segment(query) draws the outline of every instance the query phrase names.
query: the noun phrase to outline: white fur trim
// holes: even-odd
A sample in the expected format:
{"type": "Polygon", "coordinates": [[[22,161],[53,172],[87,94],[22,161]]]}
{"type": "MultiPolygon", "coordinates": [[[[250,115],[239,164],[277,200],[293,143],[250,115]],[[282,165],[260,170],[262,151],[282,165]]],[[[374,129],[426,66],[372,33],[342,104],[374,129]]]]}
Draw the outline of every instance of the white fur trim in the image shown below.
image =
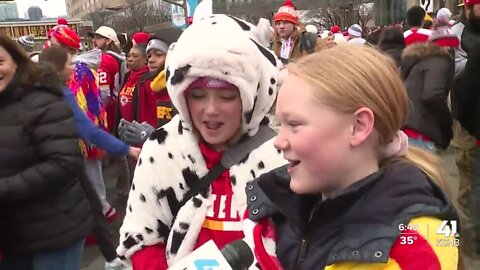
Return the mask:
{"type": "MultiPolygon", "coordinates": [[[[249,219],[244,219],[243,223],[244,225],[244,237],[243,241],[245,241],[248,245],[252,251],[253,251],[255,247],[254,242],[253,234],[254,228],[258,224],[249,219]]],[[[258,262],[256,256],[254,256],[254,261],[251,268],[248,269],[250,270],[254,270],[259,269],[255,266],[258,262]]]]}

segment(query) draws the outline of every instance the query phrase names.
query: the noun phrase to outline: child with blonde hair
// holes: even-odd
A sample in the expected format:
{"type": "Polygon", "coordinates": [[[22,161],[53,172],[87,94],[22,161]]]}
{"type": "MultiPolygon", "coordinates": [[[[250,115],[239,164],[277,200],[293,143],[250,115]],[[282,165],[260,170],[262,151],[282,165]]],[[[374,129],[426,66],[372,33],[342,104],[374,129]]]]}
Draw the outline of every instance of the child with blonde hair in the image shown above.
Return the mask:
{"type": "Polygon", "coordinates": [[[257,263],[264,269],[457,269],[459,220],[455,208],[449,198],[444,172],[435,156],[422,150],[408,146],[408,139],[401,130],[407,114],[408,99],[404,85],[392,60],[371,48],[340,45],[329,50],[316,53],[288,66],[289,75],[279,91],[276,110],[281,126],[274,144],[290,163],[262,176],[247,185],[248,216],[251,230],[245,233],[246,240],[254,244],[257,263]]]}

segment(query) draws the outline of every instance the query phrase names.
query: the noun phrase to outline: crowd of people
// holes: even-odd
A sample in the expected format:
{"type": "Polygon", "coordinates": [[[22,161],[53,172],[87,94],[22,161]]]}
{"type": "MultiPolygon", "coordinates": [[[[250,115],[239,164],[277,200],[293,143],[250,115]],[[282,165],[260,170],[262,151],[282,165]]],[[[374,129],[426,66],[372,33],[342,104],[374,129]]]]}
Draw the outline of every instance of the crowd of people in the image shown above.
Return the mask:
{"type": "Polygon", "coordinates": [[[173,44],[142,31],[126,37],[108,26],[99,26],[92,35],[94,50],[85,50],[78,35],[63,18],[50,32],[42,50],[34,53],[35,37],[22,37],[15,41],[0,33],[0,270],[80,270],[84,245],[95,241],[105,259],[105,270],[154,270],[170,268],[210,240],[220,249],[242,238],[254,253],[254,263],[247,269],[470,269],[463,264],[463,256],[480,256],[480,120],[480,96],[477,91],[480,66],[480,0],[466,0],[460,21],[452,21],[452,13],[444,7],[430,17],[420,5],[408,9],[406,23],[368,30],[355,23],[342,32],[339,26],[320,32],[315,27],[302,25],[297,10],[290,0],[285,1],[273,18],[273,29],[265,19],[255,24],[226,14],[196,13],[193,22],[173,44]],[[460,178],[459,193],[456,197],[438,153],[453,147],[460,178]],[[118,171],[114,198],[107,198],[104,175],[105,166],[118,171]],[[111,222],[122,217],[118,244],[111,232],[111,222]]]}

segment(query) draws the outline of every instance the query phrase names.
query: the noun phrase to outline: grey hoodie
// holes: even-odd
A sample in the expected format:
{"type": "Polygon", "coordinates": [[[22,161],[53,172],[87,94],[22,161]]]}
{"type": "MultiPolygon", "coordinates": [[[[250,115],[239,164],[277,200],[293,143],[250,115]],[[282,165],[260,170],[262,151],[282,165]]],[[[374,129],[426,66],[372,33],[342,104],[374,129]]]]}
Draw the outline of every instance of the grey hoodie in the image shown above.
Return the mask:
{"type": "Polygon", "coordinates": [[[84,63],[94,70],[98,69],[100,65],[102,52],[100,49],[94,49],[84,53],[76,55],[73,59],[73,63],[84,63]]]}

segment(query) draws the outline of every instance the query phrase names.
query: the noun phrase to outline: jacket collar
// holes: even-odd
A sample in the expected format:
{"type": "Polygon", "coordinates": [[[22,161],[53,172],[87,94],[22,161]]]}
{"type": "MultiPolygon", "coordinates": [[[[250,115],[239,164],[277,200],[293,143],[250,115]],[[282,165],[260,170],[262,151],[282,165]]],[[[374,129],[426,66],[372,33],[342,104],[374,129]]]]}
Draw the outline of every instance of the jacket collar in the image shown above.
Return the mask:
{"type": "Polygon", "coordinates": [[[434,43],[430,42],[418,42],[411,45],[406,48],[405,49],[402,56],[403,59],[411,57],[412,58],[419,58],[421,59],[433,56],[436,56],[445,57],[449,59],[453,59],[447,48],[436,45],[434,43]]]}
{"type": "MultiPolygon", "coordinates": [[[[457,217],[454,209],[446,194],[430,179],[416,167],[407,162],[399,161],[357,182],[332,199],[322,200],[320,195],[296,195],[290,188],[290,178],[287,172],[287,165],[281,167],[261,176],[256,180],[248,184],[246,189],[250,220],[258,221],[273,214],[280,214],[300,230],[307,229],[309,216],[312,208],[317,204],[317,210],[311,222],[317,224],[336,219],[338,224],[391,224],[392,220],[398,218],[410,220],[412,217],[424,215],[455,218],[457,217]]],[[[395,229],[397,234],[399,229],[395,229]]]]}
{"type": "MultiPolygon", "coordinates": [[[[377,172],[354,184],[344,191],[340,193],[332,200],[322,200],[322,195],[315,194],[313,195],[296,195],[290,188],[290,177],[287,171],[288,165],[285,165],[271,172],[274,175],[267,174],[263,175],[258,179],[247,185],[247,196],[250,214],[250,219],[257,221],[267,216],[278,213],[283,215],[300,230],[305,230],[310,217],[311,211],[316,204],[332,205],[331,209],[336,211],[340,208],[342,209],[346,208],[361,194],[381,177],[382,172],[377,172]],[[257,200],[252,200],[252,198],[261,198],[257,200]]],[[[336,215],[339,213],[331,213],[328,215],[336,215]]]]}

